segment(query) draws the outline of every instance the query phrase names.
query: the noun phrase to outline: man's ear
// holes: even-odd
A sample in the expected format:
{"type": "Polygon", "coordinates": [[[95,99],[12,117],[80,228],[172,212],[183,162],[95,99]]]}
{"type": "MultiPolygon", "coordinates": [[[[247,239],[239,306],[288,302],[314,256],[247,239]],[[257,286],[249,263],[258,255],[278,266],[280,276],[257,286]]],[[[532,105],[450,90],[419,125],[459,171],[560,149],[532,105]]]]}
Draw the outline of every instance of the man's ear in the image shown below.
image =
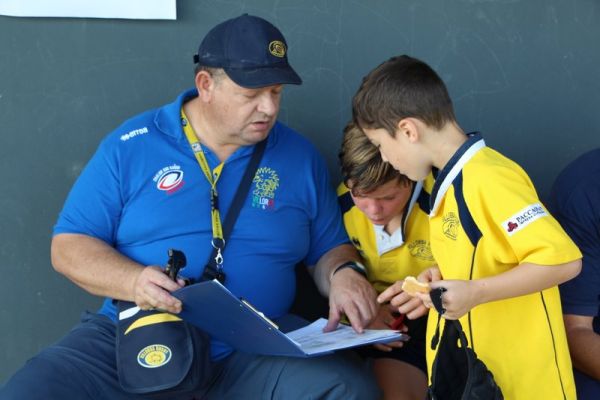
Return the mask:
{"type": "Polygon", "coordinates": [[[400,120],[397,125],[396,135],[402,135],[404,139],[405,139],[412,143],[419,141],[420,135],[419,124],[417,120],[413,118],[408,117],[400,120]]]}
{"type": "Polygon", "coordinates": [[[195,79],[195,86],[198,91],[200,99],[205,102],[210,102],[214,90],[215,82],[211,74],[208,71],[202,70],[196,74],[195,79]]]}

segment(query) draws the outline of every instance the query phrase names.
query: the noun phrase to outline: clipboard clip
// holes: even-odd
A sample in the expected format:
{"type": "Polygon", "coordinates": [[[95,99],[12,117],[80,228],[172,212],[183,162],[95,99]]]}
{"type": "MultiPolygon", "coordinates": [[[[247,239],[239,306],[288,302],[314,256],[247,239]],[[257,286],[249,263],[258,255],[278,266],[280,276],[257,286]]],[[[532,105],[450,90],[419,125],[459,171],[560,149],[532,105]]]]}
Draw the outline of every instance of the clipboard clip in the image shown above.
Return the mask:
{"type": "Polygon", "coordinates": [[[257,314],[270,325],[274,328],[278,330],[279,330],[279,328],[277,324],[276,324],[270,319],[252,305],[246,300],[240,297],[240,301],[254,312],[257,314]]]}

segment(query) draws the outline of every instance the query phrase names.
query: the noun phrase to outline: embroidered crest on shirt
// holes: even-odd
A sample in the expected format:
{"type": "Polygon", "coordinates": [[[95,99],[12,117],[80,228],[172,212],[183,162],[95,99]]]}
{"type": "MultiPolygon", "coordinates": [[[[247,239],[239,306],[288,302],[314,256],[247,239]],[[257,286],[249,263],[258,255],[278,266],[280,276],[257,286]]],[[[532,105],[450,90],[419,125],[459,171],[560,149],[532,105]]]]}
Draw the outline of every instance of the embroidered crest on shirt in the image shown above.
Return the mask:
{"type": "Polygon", "coordinates": [[[412,256],[423,260],[430,261],[434,261],[433,255],[431,250],[430,243],[425,240],[415,240],[415,241],[408,243],[408,247],[412,256]]]}
{"type": "Polygon", "coordinates": [[[549,215],[539,202],[526,207],[518,212],[502,223],[502,227],[509,236],[515,235],[514,234],[524,228],[531,223],[540,218],[549,215]]]}
{"type": "Polygon", "coordinates": [[[154,175],[153,180],[156,184],[156,188],[159,190],[164,191],[168,194],[172,194],[181,188],[184,184],[183,179],[183,172],[180,166],[175,164],[162,168],[154,175]]]}
{"type": "Polygon", "coordinates": [[[260,167],[257,171],[254,177],[253,182],[254,185],[252,201],[252,206],[256,208],[260,208],[264,210],[272,210],[275,206],[275,193],[279,186],[279,178],[276,171],[268,167],[260,167]]]}
{"type": "Polygon", "coordinates": [[[460,222],[457,216],[454,212],[450,212],[443,216],[443,223],[442,227],[444,235],[452,240],[456,240],[458,235],[458,230],[460,226],[460,222]]]}

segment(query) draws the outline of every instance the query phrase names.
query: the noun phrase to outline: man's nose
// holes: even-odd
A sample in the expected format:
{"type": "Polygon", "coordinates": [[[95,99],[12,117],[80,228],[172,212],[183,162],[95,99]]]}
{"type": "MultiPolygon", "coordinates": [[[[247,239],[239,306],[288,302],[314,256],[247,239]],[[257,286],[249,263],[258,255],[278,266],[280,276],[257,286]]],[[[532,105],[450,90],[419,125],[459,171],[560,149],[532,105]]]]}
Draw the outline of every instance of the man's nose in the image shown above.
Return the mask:
{"type": "Polygon", "coordinates": [[[260,112],[265,114],[269,116],[273,116],[277,114],[279,106],[279,96],[275,95],[271,93],[264,93],[261,97],[257,109],[260,112]]]}

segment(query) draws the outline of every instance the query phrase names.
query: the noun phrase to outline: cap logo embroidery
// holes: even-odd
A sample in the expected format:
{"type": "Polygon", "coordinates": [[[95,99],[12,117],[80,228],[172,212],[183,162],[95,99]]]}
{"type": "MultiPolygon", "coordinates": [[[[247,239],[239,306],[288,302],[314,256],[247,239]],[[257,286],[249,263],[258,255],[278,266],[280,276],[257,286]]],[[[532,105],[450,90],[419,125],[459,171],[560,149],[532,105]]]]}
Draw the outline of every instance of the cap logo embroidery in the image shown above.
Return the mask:
{"type": "Polygon", "coordinates": [[[269,51],[272,55],[277,57],[282,58],[285,56],[286,52],[286,48],[284,43],[278,40],[276,40],[269,43],[269,51]]]}

